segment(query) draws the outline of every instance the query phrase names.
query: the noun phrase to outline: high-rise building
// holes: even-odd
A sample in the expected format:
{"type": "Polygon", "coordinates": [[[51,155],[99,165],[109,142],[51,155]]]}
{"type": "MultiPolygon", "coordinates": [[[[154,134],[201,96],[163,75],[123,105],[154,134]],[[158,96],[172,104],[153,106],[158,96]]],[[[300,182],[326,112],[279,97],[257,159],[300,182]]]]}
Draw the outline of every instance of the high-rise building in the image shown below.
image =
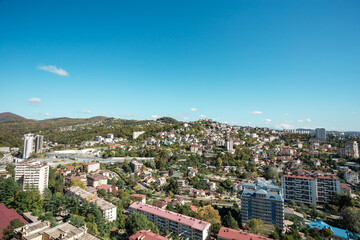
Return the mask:
{"type": "Polygon", "coordinates": [[[33,144],[34,138],[33,134],[29,133],[30,134],[25,134],[24,137],[23,155],[23,159],[28,159],[33,151],[33,144]]]}
{"type": "Polygon", "coordinates": [[[135,202],[128,207],[131,214],[138,213],[145,215],[149,221],[153,222],[161,232],[173,232],[171,233],[180,237],[180,238],[187,239],[203,240],[210,239],[210,230],[211,224],[208,222],[190,217],[180,214],[162,209],[158,208],[157,207],[139,202],[135,202]]]}
{"type": "Polygon", "coordinates": [[[228,152],[232,152],[234,149],[233,150],[233,145],[234,143],[232,139],[227,139],[225,145],[226,149],[228,152]]]}
{"type": "Polygon", "coordinates": [[[241,200],[241,223],[244,227],[249,220],[254,219],[260,219],[266,224],[271,224],[279,227],[284,231],[284,199],[282,195],[282,188],[273,184],[270,181],[266,182],[258,181],[253,184],[251,183],[242,183],[241,200]]]}
{"type": "Polygon", "coordinates": [[[315,131],[316,137],[317,139],[326,140],[326,132],[325,128],[316,128],[315,131]]]}
{"type": "Polygon", "coordinates": [[[42,165],[41,163],[37,162],[33,162],[31,163],[20,163],[16,164],[15,173],[15,179],[19,184],[23,185],[23,190],[28,190],[28,188],[32,189],[36,189],[42,194],[44,191],[48,186],[49,170],[49,166],[47,165],[42,165]]]}
{"type": "Polygon", "coordinates": [[[350,143],[349,141],[345,148],[345,156],[348,156],[356,159],[359,158],[359,149],[357,141],[351,141],[350,143]]]}
{"type": "Polygon", "coordinates": [[[329,202],[333,194],[334,193],[341,194],[341,189],[340,182],[338,178],[329,176],[318,176],[314,177],[310,176],[284,175],[281,178],[281,182],[284,193],[284,199],[287,201],[293,201],[299,204],[303,203],[308,205],[315,204],[325,204],[329,202]]]}
{"type": "Polygon", "coordinates": [[[43,136],[41,135],[37,135],[35,138],[35,153],[42,153],[43,151],[43,136]]]}

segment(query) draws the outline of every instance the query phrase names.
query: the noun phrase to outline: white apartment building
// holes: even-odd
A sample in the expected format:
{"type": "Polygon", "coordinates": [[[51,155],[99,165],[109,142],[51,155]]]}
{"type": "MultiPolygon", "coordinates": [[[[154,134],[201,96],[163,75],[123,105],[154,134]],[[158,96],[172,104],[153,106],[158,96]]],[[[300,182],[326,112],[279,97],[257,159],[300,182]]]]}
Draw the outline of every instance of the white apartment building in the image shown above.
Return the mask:
{"type": "Polygon", "coordinates": [[[23,155],[23,159],[28,159],[33,151],[33,144],[34,138],[33,134],[29,133],[30,134],[25,134],[24,137],[23,155]]]}
{"type": "Polygon", "coordinates": [[[340,194],[341,192],[340,182],[338,178],[334,177],[326,176],[319,176],[315,177],[305,176],[289,175],[285,175],[281,177],[281,182],[283,190],[283,196],[286,201],[293,201],[299,204],[303,203],[308,205],[315,204],[324,204],[329,202],[334,192],[335,193],[340,194]]]}
{"type": "Polygon", "coordinates": [[[359,182],[359,174],[355,172],[350,171],[346,171],[344,174],[344,179],[347,183],[356,184],[359,182]]]}
{"type": "Polygon", "coordinates": [[[149,221],[153,222],[158,228],[162,232],[171,232],[181,238],[194,239],[199,240],[203,240],[210,239],[210,230],[211,224],[205,221],[189,217],[184,215],[169,211],[150,205],[138,202],[134,202],[136,203],[131,204],[129,208],[130,214],[139,213],[145,215],[149,221]]]}
{"type": "Polygon", "coordinates": [[[326,140],[326,130],[323,128],[316,128],[315,131],[316,137],[317,139],[326,140]]]}
{"type": "Polygon", "coordinates": [[[77,186],[72,186],[66,190],[67,195],[69,196],[73,196],[77,197],[80,201],[87,201],[91,204],[93,205],[96,203],[104,218],[109,221],[115,221],[117,217],[116,212],[117,214],[117,207],[113,204],[107,201],[97,197],[97,196],[77,186]]]}
{"type": "Polygon", "coordinates": [[[40,164],[42,163],[37,162],[33,162],[31,163],[20,163],[16,164],[15,173],[15,179],[18,183],[23,185],[23,189],[27,191],[27,187],[34,188],[36,189],[42,194],[44,191],[48,186],[49,170],[49,166],[45,165],[40,164]]]}
{"type": "Polygon", "coordinates": [[[100,170],[100,163],[96,162],[91,162],[89,163],[85,163],[83,164],[84,168],[84,172],[85,171],[88,173],[93,172],[97,172],[95,171],[100,170]]]}

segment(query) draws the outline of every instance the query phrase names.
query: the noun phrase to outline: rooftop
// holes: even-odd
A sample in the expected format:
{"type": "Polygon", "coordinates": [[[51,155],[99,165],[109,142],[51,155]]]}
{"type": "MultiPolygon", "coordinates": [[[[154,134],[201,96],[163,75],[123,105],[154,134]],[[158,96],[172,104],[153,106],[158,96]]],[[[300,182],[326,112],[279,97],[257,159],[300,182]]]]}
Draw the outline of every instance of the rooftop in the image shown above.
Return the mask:
{"type": "Polygon", "coordinates": [[[146,230],[139,230],[139,231],[129,237],[129,239],[134,240],[167,240],[168,238],[162,236],[154,233],[150,231],[146,230]]]}
{"type": "Polygon", "coordinates": [[[18,219],[24,223],[24,224],[28,224],[28,222],[20,215],[13,209],[8,209],[4,204],[0,203],[0,239],[2,238],[3,234],[3,229],[7,227],[13,219],[18,219]]]}
{"type": "Polygon", "coordinates": [[[158,208],[157,207],[146,204],[144,204],[140,202],[136,202],[132,204],[131,203],[130,208],[145,212],[168,219],[172,221],[180,223],[191,227],[197,230],[202,231],[211,225],[210,223],[205,221],[189,217],[184,215],[169,211],[158,208]]]}
{"type": "Polygon", "coordinates": [[[224,227],[221,227],[218,234],[218,238],[222,238],[232,240],[271,240],[273,239],[269,238],[263,236],[250,233],[242,231],[224,227]]]}

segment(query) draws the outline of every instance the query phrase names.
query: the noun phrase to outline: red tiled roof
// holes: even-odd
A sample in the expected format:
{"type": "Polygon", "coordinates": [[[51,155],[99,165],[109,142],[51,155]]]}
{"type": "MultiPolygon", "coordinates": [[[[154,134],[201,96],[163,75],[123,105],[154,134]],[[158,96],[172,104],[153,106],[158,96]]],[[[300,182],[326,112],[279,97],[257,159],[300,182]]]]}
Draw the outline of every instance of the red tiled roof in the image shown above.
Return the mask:
{"type": "Polygon", "coordinates": [[[222,238],[232,240],[271,240],[273,239],[269,238],[263,236],[250,233],[233,229],[224,227],[221,227],[218,234],[218,238],[222,238]]]}
{"type": "Polygon", "coordinates": [[[107,191],[113,187],[105,184],[102,185],[98,186],[97,189],[105,189],[107,191]]]}
{"type": "Polygon", "coordinates": [[[313,180],[316,178],[303,176],[291,175],[283,175],[284,178],[291,178],[306,179],[313,180]]]}
{"type": "Polygon", "coordinates": [[[340,184],[342,190],[343,189],[351,190],[351,187],[345,184],[340,183],[342,184],[340,184]]]}
{"type": "Polygon", "coordinates": [[[130,205],[130,208],[145,212],[168,219],[174,222],[176,222],[189,226],[194,229],[201,231],[205,230],[206,228],[210,226],[210,223],[205,221],[189,217],[184,215],[169,211],[165,210],[146,204],[140,203],[141,202],[137,202],[130,205]]]}
{"type": "Polygon", "coordinates": [[[88,163],[83,163],[83,165],[89,165],[100,164],[97,162],[92,162],[88,163]]]}
{"type": "Polygon", "coordinates": [[[161,236],[150,231],[144,230],[139,230],[139,231],[129,237],[129,239],[134,240],[140,239],[143,240],[168,240],[168,238],[161,236]]]}
{"type": "Polygon", "coordinates": [[[130,194],[130,199],[138,200],[142,200],[146,198],[146,196],[142,194],[132,194],[131,196],[130,194]]]}
{"type": "Polygon", "coordinates": [[[25,225],[29,223],[20,215],[13,209],[8,209],[4,204],[0,203],[0,239],[2,239],[3,233],[3,229],[7,227],[10,223],[10,221],[14,219],[18,219],[24,223],[25,225]]]}

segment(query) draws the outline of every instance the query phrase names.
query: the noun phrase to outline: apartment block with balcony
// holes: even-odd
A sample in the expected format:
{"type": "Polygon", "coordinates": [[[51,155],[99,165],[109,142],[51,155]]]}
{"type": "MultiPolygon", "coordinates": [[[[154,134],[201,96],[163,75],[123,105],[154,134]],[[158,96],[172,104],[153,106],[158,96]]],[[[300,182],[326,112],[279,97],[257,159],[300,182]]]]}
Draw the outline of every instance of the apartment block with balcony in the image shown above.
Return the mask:
{"type": "Polygon", "coordinates": [[[15,171],[15,181],[22,185],[24,190],[26,190],[29,188],[38,190],[41,195],[48,186],[49,170],[49,166],[41,164],[40,162],[32,162],[30,163],[20,163],[16,164],[15,171]]]}
{"type": "Polygon", "coordinates": [[[279,227],[284,231],[284,199],[282,195],[282,188],[268,181],[268,182],[257,181],[254,184],[250,183],[242,183],[241,200],[241,224],[246,226],[246,222],[252,219],[261,219],[266,224],[271,224],[279,227]]]}
{"type": "Polygon", "coordinates": [[[210,239],[210,228],[211,224],[208,222],[189,217],[184,215],[162,209],[146,204],[140,202],[136,202],[131,204],[129,208],[130,214],[139,213],[144,215],[151,221],[156,225],[161,232],[171,232],[175,235],[177,235],[181,238],[186,238],[190,239],[203,240],[210,239]]]}

